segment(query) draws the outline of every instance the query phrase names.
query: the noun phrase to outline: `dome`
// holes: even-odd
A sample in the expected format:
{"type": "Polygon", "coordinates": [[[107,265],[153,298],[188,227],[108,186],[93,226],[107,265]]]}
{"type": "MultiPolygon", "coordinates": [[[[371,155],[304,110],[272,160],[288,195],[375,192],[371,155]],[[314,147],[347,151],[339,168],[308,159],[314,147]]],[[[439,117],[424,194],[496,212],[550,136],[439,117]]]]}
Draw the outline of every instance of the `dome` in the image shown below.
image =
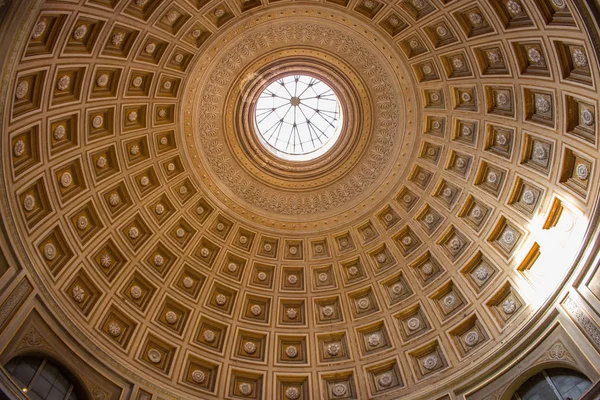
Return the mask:
{"type": "MultiPolygon", "coordinates": [[[[86,366],[101,373],[132,398],[275,399],[424,399],[485,398],[476,391],[494,381],[528,345],[549,336],[544,327],[569,319],[571,336],[593,337],[577,312],[597,313],[600,284],[593,277],[598,205],[598,32],[588,5],[578,0],[397,0],[260,1],[256,0],[67,0],[6,3],[1,23],[2,47],[2,182],[3,248],[9,266],[0,287],[25,279],[29,304],[86,366]],[[590,306],[566,306],[567,298],[590,306]]],[[[583,357],[571,356],[574,368],[586,373],[584,366],[583,357]]],[[[19,331],[18,314],[10,314],[11,332],[19,331]]]]}

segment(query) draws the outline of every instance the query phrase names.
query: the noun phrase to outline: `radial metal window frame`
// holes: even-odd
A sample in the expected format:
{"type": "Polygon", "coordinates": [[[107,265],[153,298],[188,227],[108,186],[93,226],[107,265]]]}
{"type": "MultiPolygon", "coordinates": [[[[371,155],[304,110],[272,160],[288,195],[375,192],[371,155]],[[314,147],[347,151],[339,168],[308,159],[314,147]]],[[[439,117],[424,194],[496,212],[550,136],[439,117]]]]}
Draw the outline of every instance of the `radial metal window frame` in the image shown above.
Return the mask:
{"type": "Polygon", "coordinates": [[[308,161],[319,157],[332,148],[339,138],[343,122],[342,107],[336,92],[326,83],[320,79],[313,76],[301,74],[290,74],[275,79],[264,88],[257,100],[254,112],[254,120],[255,130],[262,145],[274,155],[285,160],[294,161],[308,161]]]}

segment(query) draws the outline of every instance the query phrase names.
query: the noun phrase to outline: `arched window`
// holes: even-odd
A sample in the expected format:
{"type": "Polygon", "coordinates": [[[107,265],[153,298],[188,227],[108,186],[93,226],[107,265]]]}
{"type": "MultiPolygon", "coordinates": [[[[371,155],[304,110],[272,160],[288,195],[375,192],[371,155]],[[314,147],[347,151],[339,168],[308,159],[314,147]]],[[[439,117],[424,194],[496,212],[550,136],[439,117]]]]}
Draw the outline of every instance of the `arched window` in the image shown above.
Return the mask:
{"type": "Polygon", "coordinates": [[[33,400],[82,400],[85,398],[77,382],[65,368],[46,358],[33,356],[13,358],[5,367],[8,372],[27,397],[33,400]]]}
{"type": "Polygon", "coordinates": [[[591,385],[591,381],[584,375],[576,371],[564,368],[552,368],[540,372],[536,374],[523,383],[517,391],[513,395],[512,400],[577,400],[588,390],[591,385]]]}

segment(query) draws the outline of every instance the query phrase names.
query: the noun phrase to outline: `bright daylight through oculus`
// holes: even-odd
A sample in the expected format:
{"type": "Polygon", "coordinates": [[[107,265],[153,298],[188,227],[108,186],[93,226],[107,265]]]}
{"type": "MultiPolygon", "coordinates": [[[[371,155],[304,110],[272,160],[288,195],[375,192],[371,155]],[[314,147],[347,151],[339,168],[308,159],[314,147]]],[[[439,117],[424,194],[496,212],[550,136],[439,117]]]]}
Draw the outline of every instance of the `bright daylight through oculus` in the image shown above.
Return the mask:
{"type": "Polygon", "coordinates": [[[317,158],[329,150],[338,139],[342,123],[342,115],[339,101],[335,93],[328,85],[316,78],[304,75],[289,75],[274,81],[264,89],[257,101],[255,115],[255,126],[259,137],[264,146],[272,153],[281,158],[293,161],[305,161],[317,158]]]}

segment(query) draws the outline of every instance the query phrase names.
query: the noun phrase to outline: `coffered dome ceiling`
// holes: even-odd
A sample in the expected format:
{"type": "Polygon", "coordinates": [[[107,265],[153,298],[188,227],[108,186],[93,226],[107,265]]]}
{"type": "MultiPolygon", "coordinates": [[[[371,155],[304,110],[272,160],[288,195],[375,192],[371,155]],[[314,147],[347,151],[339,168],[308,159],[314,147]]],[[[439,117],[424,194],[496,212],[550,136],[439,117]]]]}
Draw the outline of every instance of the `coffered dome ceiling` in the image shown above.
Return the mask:
{"type": "Polygon", "coordinates": [[[96,357],[127,379],[145,386],[164,397],[296,399],[433,398],[438,394],[483,375],[548,307],[579,250],[598,196],[598,61],[576,4],[565,0],[505,1],[436,0],[288,2],[177,0],[65,0],[32,3],[16,34],[2,74],[3,219],[19,256],[57,319],[96,357]],[[339,139],[328,152],[308,162],[276,157],[257,137],[255,118],[257,99],[269,84],[285,76],[305,75],[322,80],[337,94],[343,117],[339,139]]]}

